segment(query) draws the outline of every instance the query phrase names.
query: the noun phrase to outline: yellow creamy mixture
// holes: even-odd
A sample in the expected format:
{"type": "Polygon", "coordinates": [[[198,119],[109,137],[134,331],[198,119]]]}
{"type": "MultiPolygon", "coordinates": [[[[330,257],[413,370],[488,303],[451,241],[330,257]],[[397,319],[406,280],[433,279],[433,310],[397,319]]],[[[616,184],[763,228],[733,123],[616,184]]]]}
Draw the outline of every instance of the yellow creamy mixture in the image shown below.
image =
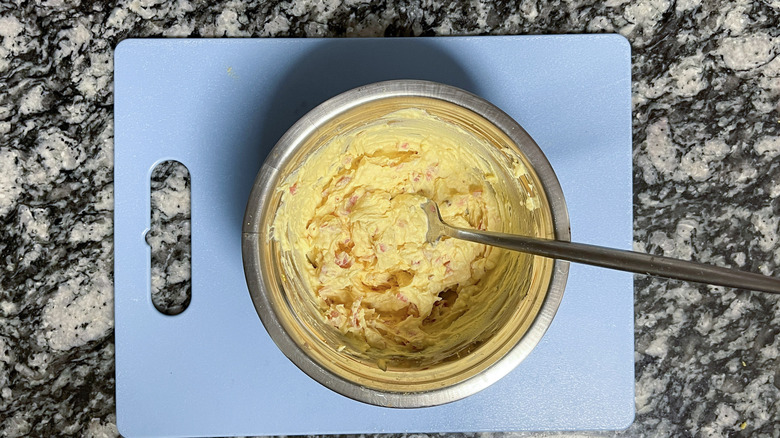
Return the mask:
{"type": "Polygon", "coordinates": [[[446,237],[433,245],[426,242],[427,220],[420,206],[427,198],[437,202],[446,223],[463,227],[500,230],[502,197],[495,191],[497,175],[489,163],[470,150],[473,136],[421,110],[407,109],[398,111],[332,139],[304,162],[283,184],[281,203],[274,220],[273,235],[284,251],[291,251],[292,264],[312,294],[324,322],[365,347],[398,354],[420,351],[439,342],[454,342],[474,335],[468,331],[472,321],[491,317],[489,306],[477,303],[496,299],[496,290],[507,272],[496,267],[511,258],[502,250],[446,237]],[[469,307],[483,307],[482,313],[468,314],[469,307]]]}

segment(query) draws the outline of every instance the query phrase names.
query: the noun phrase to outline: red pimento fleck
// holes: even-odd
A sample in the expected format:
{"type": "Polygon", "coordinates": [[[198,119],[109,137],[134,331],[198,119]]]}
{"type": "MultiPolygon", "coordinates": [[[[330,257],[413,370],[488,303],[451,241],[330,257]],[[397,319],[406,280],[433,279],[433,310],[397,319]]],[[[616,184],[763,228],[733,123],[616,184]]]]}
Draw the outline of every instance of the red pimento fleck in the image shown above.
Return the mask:
{"type": "Polygon", "coordinates": [[[289,187],[289,192],[294,196],[297,191],[297,183],[294,183],[293,185],[289,187]]]}
{"type": "Polygon", "coordinates": [[[428,181],[432,180],[433,176],[437,171],[438,163],[436,163],[430,166],[429,166],[426,172],[426,178],[428,181]]]}
{"type": "Polygon", "coordinates": [[[351,212],[352,207],[356,204],[359,198],[357,195],[352,195],[354,196],[350,197],[345,208],[346,212],[351,212]]]}
{"type": "Polygon", "coordinates": [[[387,246],[383,243],[380,243],[379,246],[380,251],[385,252],[387,250],[387,246]]]}
{"type": "Polygon", "coordinates": [[[421,178],[421,175],[417,173],[414,173],[413,180],[415,182],[419,182],[421,178]]]}
{"type": "Polygon", "coordinates": [[[338,317],[339,316],[339,312],[335,310],[332,310],[330,313],[330,319],[334,319],[338,317]]]}
{"type": "Polygon", "coordinates": [[[340,251],[335,254],[335,263],[342,268],[346,269],[352,266],[352,261],[347,253],[343,251],[340,251]]]}
{"type": "Polygon", "coordinates": [[[397,296],[398,299],[403,302],[408,302],[408,298],[403,295],[404,294],[398,293],[397,296]]]}
{"type": "Polygon", "coordinates": [[[397,222],[397,226],[400,228],[404,228],[407,224],[407,221],[403,219],[401,219],[397,222]]]}
{"type": "Polygon", "coordinates": [[[340,178],[336,185],[337,188],[340,188],[344,186],[350,182],[352,178],[347,176],[343,176],[345,177],[340,178]]]}
{"type": "Polygon", "coordinates": [[[445,269],[446,274],[450,274],[455,271],[450,267],[450,261],[448,261],[444,263],[446,270],[445,269]]]}
{"type": "Polygon", "coordinates": [[[408,143],[404,142],[406,143],[404,143],[400,145],[400,149],[405,150],[409,149],[408,148],[408,143]]]}

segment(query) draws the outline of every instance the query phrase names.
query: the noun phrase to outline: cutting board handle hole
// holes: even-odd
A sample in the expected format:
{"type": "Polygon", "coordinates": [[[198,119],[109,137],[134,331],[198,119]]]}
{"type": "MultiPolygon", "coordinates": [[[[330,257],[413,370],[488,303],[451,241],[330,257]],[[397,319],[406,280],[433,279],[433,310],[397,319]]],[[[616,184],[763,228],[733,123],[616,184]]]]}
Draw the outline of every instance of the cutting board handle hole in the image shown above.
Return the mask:
{"type": "Polygon", "coordinates": [[[152,302],[157,310],[166,315],[176,315],[185,311],[190,304],[192,287],[191,278],[191,182],[189,170],[179,161],[169,160],[156,165],[151,174],[151,220],[149,229],[143,237],[151,249],[151,288],[152,302]]]}

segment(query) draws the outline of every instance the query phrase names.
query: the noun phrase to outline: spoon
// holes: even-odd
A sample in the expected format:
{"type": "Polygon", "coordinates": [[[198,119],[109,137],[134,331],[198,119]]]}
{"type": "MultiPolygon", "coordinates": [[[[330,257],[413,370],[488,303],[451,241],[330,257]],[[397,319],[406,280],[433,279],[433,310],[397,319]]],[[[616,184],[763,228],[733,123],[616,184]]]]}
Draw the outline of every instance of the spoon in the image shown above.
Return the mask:
{"type": "Polygon", "coordinates": [[[780,279],[759,274],[705,264],[625,250],[621,250],[586,244],[493,232],[459,228],[447,225],[441,217],[438,206],[434,201],[429,200],[421,204],[428,220],[428,230],[425,239],[430,243],[434,243],[444,236],[552,258],[587,264],[607,268],[694,282],[780,294],[780,279]]]}

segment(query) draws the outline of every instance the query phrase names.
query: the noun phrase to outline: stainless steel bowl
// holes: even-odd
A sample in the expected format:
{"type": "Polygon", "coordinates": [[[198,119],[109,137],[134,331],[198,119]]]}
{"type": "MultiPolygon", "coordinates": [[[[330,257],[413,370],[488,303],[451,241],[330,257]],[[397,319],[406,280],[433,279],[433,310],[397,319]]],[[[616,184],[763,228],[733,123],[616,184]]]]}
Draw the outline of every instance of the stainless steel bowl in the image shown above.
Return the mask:
{"type": "Polygon", "coordinates": [[[458,115],[454,117],[466,129],[484,130],[491,139],[513,149],[529,170],[530,181],[515,181],[518,186],[544,188],[538,195],[543,202],[543,220],[549,222],[549,236],[562,240],[570,240],[569,217],[560,185],[548,161],[538,146],[516,121],[486,100],[455,87],[426,81],[399,80],[371,84],[348,91],[323,103],[304,116],[287,131],[270,153],[257,176],[249,198],[242,230],[242,249],[245,275],[253,303],[270,336],[286,356],[310,377],[336,392],[362,402],[385,407],[411,408],[438,405],[464,398],[489,386],[514,369],[538,343],[550,325],[562,299],[569,267],[567,262],[536,258],[539,275],[533,275],[532,291],[523,296],[515,309],[508,309],[506,320],[494,343],[484,342],[449,360],[439,368],[383,370],[368,366],[329,345],[329,337],[312,324],[296,301],[294,287],[279,267],[280,252],[269,232],[280,200],[278,186],[311,152],[344,124],[340,121],[345,118],[354,123],[362,117],[373,117],[377,111],[362,110],[379,104],[416,106],[427,105],[454,108],[458,115]]]}

